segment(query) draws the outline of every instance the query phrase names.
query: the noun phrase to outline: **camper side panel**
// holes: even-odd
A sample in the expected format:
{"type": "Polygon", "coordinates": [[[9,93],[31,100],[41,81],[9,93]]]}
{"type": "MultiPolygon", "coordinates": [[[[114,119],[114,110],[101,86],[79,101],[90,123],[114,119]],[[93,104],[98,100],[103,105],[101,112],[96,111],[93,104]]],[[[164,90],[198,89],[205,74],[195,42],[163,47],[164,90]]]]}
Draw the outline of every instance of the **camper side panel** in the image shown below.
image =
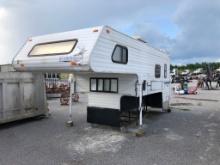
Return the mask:
{"type": "Polygon", "coordinates": [[[145,80],[149,83],[146,91],[144,91],[144,94],[148,94],[153,93],[162,92],[164,83],[164,81],[169,81],[169,58],[162,52],[146,44],[131,38],[127,36],[116,31],[110,29],[110,33],[107,33],[104,28],[103,32],[99,38],[97,43],[92,53],[91,58],[91,67],[95,72],[118,73],[130,74],[134,74],[138,75],[138,76],[141,81],[145,80]],[[116,45],[121,45],[127,47],[128,51],[128,60],[127,64],[114,63],[112,60],[113,51],[116,45]],[[155,76],[155,69],[156,65],[160,65],[160,76],[158,77],[155,76]],[[167,77],[164,76],[164,67],[165,63],[167,67],[167,77]]]}
{"type": "Polygon", "coordinates": [[[104,29],[95,46],[93,51],[91,55],[91,67],[95,72],[118,73],[137,74],[141,80],[159,81],[163,81],[164,79],[162,70],[165,63],[169,67],[169,58],[162,52],[146,44],[113,30],[110,30],[110,33],[107,33],[104,29]],[[114,49],[116,45],[121,45],[127,47],[128,51],[128,60],[127,64],[114,63],[112,60],[112,54],[114,49]],[[157,64],[161,66],[161,74],[160,78],[155,78],[155,65],[157,64]]]}
{"type": "Polygon", "coordinates": [[[84,92],[88,93],[88,106],[97,107],[108,108],[120,110],[120,100],[121,96],[126,95],[136,96],[135,85],[137,78],[135,75],[129,75],[111,74],[77,74],[76,77],[76,84],[77,92],[84,92]],[[117,78],[118,80],[118,91],[117,93],[99,92],[94,92],[90,91],[90,78],[117,78]]]}

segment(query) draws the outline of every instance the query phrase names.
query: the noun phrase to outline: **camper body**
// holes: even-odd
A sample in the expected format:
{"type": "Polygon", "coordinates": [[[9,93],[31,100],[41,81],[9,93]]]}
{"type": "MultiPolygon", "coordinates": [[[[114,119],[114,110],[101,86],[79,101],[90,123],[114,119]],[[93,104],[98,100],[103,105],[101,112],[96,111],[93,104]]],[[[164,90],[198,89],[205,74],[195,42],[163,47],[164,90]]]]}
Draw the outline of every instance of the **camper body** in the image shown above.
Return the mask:
{"type": "Polygon", "coordinates": [[[126,112],[135,111],[140,112],[139,117],[140,125],[142,125],[142,110],[146,107],[155,107],[164,110],[169,110],[170,90],[170,79],[169,72],[170,60],[168,56],[163,52],[150,46],[149,44],[133,38],[119,32],[107,26],[97,27],[61,33],[53,34],[30,38],[25,45],[14,59],[13,62],[15,68],[20,71],[56,72],[69,72],[74,73],[76,84],[76,91],[88,93],[87,122],[119,126],[120,124],[120,116],[122,112],[126,112]]]}

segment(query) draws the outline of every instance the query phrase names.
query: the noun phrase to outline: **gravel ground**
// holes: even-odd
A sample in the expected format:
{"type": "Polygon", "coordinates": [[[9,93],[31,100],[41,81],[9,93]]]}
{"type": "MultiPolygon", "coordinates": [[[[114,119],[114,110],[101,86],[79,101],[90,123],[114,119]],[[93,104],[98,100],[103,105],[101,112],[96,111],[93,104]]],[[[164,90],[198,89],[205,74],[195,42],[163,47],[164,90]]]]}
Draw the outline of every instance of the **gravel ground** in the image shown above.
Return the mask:
{"type": "Polygon", "coordinates": [[[220,90],[200,90],[198,95],[185,96],[173,96],[172,103],[172,113],[150,112],[144,119],[146,134],[142,137],[136,137],[130,133],[121,133],[120,129],[97,125],[93,125],[86,123],[86,104],[87,100],[85,96],[81,96],[80,101],[74,105],[74,122],[75,126],[71,128],[64,126],[67,119],[68,107],[59,105],[59,100],[50,100],[48,101],[52,116],[48,119],[33,119],[11,123],[6,125],[0,126],[0,165],[82,165],[86,164],[93,165],[101,164],[110,165],[120,164],[125,165],[141,165],[145,164],[150,165],[216,165],[220,164],[220,110],[219,106],[220,98],[220,90]]]}

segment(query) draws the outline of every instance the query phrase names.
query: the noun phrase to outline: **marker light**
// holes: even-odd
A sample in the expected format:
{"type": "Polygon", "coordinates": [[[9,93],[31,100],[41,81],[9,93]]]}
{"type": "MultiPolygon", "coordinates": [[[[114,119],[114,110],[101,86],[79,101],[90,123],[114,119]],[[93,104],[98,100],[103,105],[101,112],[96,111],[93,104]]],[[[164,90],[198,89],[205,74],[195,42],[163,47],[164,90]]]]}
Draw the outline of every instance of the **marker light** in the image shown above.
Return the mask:
{"type": "Polygon", "coordinates": [[[74,61],[70,61],[70,65],[72,66],[76,66],[78,64],[74,61]]]}
{"type": "Polygon", "coordinates": [[[98,32],[98,29],[94,29],[93,32],[98,32]]]}

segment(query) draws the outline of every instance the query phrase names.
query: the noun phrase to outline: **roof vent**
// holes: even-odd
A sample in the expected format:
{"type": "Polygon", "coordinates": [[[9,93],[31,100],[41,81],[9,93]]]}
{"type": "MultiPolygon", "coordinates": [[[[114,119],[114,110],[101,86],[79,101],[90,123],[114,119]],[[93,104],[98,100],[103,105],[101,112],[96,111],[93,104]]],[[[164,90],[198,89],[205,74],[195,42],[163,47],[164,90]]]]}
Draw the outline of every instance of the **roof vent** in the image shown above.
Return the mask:
{"type": "Polygon", "coordinates": [[[146,43],[148,43],[140,36],[133,36],[133,38],[141,42],[146,43]]]}

